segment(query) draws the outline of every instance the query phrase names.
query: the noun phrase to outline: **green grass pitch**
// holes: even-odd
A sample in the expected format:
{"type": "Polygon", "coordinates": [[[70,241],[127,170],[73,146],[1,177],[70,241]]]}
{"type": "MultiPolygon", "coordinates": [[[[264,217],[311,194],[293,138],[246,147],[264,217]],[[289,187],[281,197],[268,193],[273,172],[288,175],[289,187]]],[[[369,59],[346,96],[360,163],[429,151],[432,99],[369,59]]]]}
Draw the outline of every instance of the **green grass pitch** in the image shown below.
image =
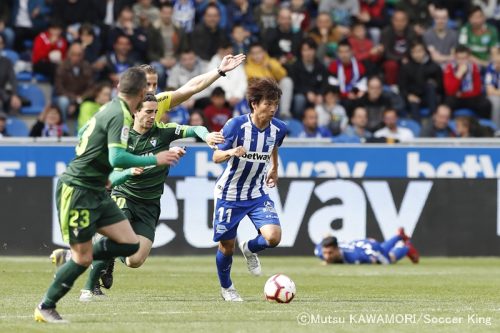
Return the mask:
{"type": "Polygon", "coordinates": [[[84,303],[78,302],[79,290],[84,282],[82,277],[76,281],[74,288],[59,304],[58,308],[63,317],[71,321],[69,325],[54,325],[35,323],[32,318],[34,309],[51,280],[55,269],[47,257],[0,257],[0,332],[206,332],[465,332],[500,332],[500,258],[423,258],[420,265],[413,265],[406,259],[396,265],[386,266],[322,266],[314,257],[261,257],[264,273],[262,277],[250,277],[241,256],[235,256],[233,266],[233,282],[246,302],[232,304],[221,301],[213,256],[192,257],[151,257],[140,269],[129,269],[120,263],[116,264],[115,283],[106,300],[84,303]],[[262,292],[264,283],[269,276],[279,272],[289,275],[297,284],[297,296],[291,304],[272,304],[263,300],[262,292]]]}

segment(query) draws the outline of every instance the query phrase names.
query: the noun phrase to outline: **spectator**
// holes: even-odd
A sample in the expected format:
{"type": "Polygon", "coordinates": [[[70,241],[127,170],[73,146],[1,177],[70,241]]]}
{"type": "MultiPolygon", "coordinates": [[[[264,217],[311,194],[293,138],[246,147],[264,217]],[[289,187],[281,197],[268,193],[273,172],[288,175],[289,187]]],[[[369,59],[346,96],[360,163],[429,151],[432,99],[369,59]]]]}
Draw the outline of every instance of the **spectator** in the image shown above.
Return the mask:
{"type": "Polygon", "coordinates": [[[300,138],[329,138],[333,136],[327,128],[322,126],[318,126],[318,116],[314,108],[315,107],[307,107],[304,111],[302,119],[303,128],[302,132],[297,136],[300,138]]]}
{"type": "Polygon", "coordinates": [[[30,131],[29,136],[34,137],[57,137],[68,136],[68,131],[66,125],[63,123],[61,111],[56,105],[50,105],[45,107],[38,117],[37,122],[33,126],[30,131]]]}
{"type": "Polygon", "coordinates": [[[249,48],[249,52],[246,65],[245,63],[245,70],[248,80],[255,78],[272,78],[278,82],[282,91],[282,96],[280,100],[279,114],[281,118],[291,118],[291,106],[293,95],[293,82],[290,77],[287,76],[287,70],[283,67],[279,61],[269,56],[260,43],[253,43],[249,48]]]}
{"type": "Polygon", "coordinates": [[[84,50],[84,58],[88,63],[93,64],[98,60],[101,53],[101,41],[95,35],[94,27],[90,24],[86,23],[80,26],[79,31],[79,37],[75,42],[80,43],[84,50]]]}
{"type": "Polygon", "coordinates": [[[338,44],[337,56],[338,56],[337,60],[331,63],[328,69],[330,76],[328,80],[330,85],[338,86],[340,88],[341,98],[344,100],[354,100],[363,96],[367,89],[366,72],[364,65],[353,57],[352,49],[348,41],[345,40],[338,44]]]}
{"type": "Polygon", "coordinates": [[[348,40],[348,41],[351,46],[354,57],[360,62],[361,62],[366,66],[375,63],[379,61],[383,53],[383,47],[380,45],[374,46],[373,42],[366,36],[366,29],[364,24],[360,22],[355,22],[352,28],[352,32],[348,40]]]}
{"type": "Polygon", "coordinates": [[[292,15],[292,30],[295,32],[302,31],[306,31],[309,29],[311,20],[310,12],[306,6],[304,0],[290,0],[290,8],[292,15]]]}
{"type": "Polygon", "coordinates": [[[432,58],[435,62],[443,66],[447,63],[453,60],[453,53],[458,43],[458,35],[456,31],[451,29],[448,27],[449,17],[447,9],[443,8],[436,8],[433,15],[434,19],[434,26],[426,31],[423,36],[423,39],[432,58]]]}
{"type": "Polygon", "coordinates": [[[382,124],[384,111],[387,109],[393,108],[393,104],[390,97],[383,90],[383,85],[381,79],[375,76],[368,80],[368,84],[367,93],[360,99],[356,103],[356,105],[366,108],[368,115],[368,123],[367,127],[370,131],[374,131],[380,128],[382,124]]]}
{"type": "Polygon", "coordinates": [[[461,45],[457,47],[455,54],[455,62],[449,63],[444,72],[444,87],[446,95],[446,103],[454,110],[463,108],[473,110],[479,116],[483,118],[490,118],[491,112],[491,104],[482,92],[482,86],[479,67],[471,60],[471,51],[465,46],[461,45]]]}
{"type": "MultiPolygon", "coordinates": [[[[176,59],[179,52],[179,48],[181,35],[181,31],[173,24],[173,6],[167,3],[162,5],[160,8],[160,20],[156,22],[156,24],[160,31],[162,39],[162,43],[163,53],[158,62],[164,68],[161,68],[157,65],[153,64],[157,71],[160,69],[164,72],[168,71],[175,65],[177,61],[176,59]]],[[[164,81],[162,85],[166,85],[164,81]]]]}
{"type": "Polygon", "coordinates": [[[0,8],[0,35],[4,37],[5,48],[9,49],[13,49],[14,46],[15,34],[13,29],[7,25],[8,23],[8,16],[2,16],[2,9],[4,8],[0,8]]]}
{"type": "Polygon", "coordinates": [[[333,21],[342,26],[348,28],[351,24],[352,18],[357,17],[360,13],[360,9],[359,0],[320,0],[319,5],[319,12],[325,12],[330,14],[333,21]]]}
{"type": "Polygon", "coordinates": [[[105,58],[99,61],[98,68],[102,67],[103,69],[101,73],[102,80],[107,80],[112,83],[115,88],[119,79],[119,75],[126,70],[131,67],[137,64],[136,58],[131,52],[132,48],[132,44],[130,38],[126,35],[119,35],[113,45],[113,52],[107,54],[105,58]]]}
{"type": "Polygon", "coordinates": [[[315,109],[318,116],[318,126],[324,126],[329,128],[333,135],[337,135],[346,128],[348,122],[348,118],[345,110],[343,106],[339,104],[339,91],[337,87],[328,86],[325,91],[322,100],[321,104],[316,105],[315,109]]]}
{"type": "Polygon", "coordinates": [[[254,8],[254,13],[253,11],[255,21],[259,27],[260,34],[263,39],[269,29],[273,29],[277,27],[277,21],[278,11],[277,0],[262,0],[260,5],[254,8]]]}
{"type": "Polygon", "coordinates": [[[407,60],[406,57],[410,43],[414,38],[414,34],[408,23],[408,16],[404,11],[396,10],[392,16],[391,25],[385,28],[382,33],[381,43],[384,48],[384,58],[383,69],[385,77],[385,82],[390,85],[396,85],[398,80],[398,74],[400,67],[400,62],[407,60]]]}
{"type": "Polygon", "coordinates": [[[86,122],[94,116],[99,110],[101,106],[105,104],[111,100],[111,87],[107,82],[102,82],[93,86],[93,87],[88,95],[80,106],[78,117],[77,131],[79,130],[84,126],[86,122]]]}
{"type": "Polygon", "coordinates": [[[248,49],[251,43],[251,36],[250,32],[246,30],[243,26],[237,24],[232,27],[231,37],[231,41],[233,48],[235,54],[241,54],[239,53],[248,54],[248,49]]]}
{"type": "Polygon", "coordinates": [[[193,32],[196,11],[195,4],[195,0],[174,0],[173,3],[173,19],[174,25],[185,33],[189,33],[193,32]]]}
{"type": "Polygon", "coordinates": [[[132,46],[131,51],[137,59],[144,61],[146,57],[147,48],[148,44],[146,32],[141,28],[137,26],[134,22],[134,15],[132,10],[128,7],[124,7],[120,13],[117,21],[114,27],[110,31],[108,43],[108,47],[111,48],[111,44],[114,48],[114,44],[118,37],[124,35],[128,37],[130,41],[132,46]]]}
{"type": "Polygon", "coordinates": [[[93,84],[93,71],[91,65],[83,59],[83,49],[80,43],[75,43],[70,46],[67,59],[60,64],[57,69],[57,74],[55,80],[55,89],[57,105],[62,112],[63,122],[69,116],[73,115],[82,101],[84,95],[93,84]]]}
{"type": "Polygon", "coordinates": [[[290,76],[293,81],[294,90],[293,107],[293,116],[298,119],[300,119],[307,103],[314,105],[320,104],[322,95],[327,85],[328,72],[324,65],[320,63],[316,56],[317,45],[313,39],[309,38],[302,41],[300,49],[301,55],[298,61],[293,64],[290,70],[290,76]]]}
{"type": "Polygon", "coordinates": [[[233,1],[210,0],[196,0],[196,22],[198,22],[205,12],[207,7],[210,5],[214,5],[217,7],[219,14],[219,21],[218,26],[225,34],[228,30],[228,12],[226,4],[227,4],[233,1]]]}
{"type": "Polygon", "coordinates": [[[431,60],[426,51],[425,46],[422,42],[417,41],[412,44],[410,50],[410,58],[408,62],[402,66],[399,75],[399,88],[400,94],[406,101],[407,108],[410,112],[411,117],[416,121],[420,121],[420,109],[427,107],[433,112],[436,108],[438,103],[439,92],[442,91],[442,74],[441,67],[436,63],[431,60]]]}
{"type": "MultiPolygon", "coordinates": [[[[9,59],[0,55],[0,111],[5,111],[10,113],[14,113],[18,112],[21,107],[22,102],[20,98],[17,94],[17,81],[13,65],[9,59]]],[[[3,40],[1,37],[0,39],[2,42],[3,40]]]]}
{"type": "MultiPolygon", "coordinates": [[[[197,110],[195,110],[190,114],[188,126],[203,126],[207,127],[207,123],[204,117],[203,113],[197,110]]],[[[196,142],[204,142],[202,139],[197,136],[196,137],[196,142]]],[[[167,114],[169,113],[164,113],[167,114]]]]}
{"type": "Polygon", "coordinates": [[[397,3],[397,8],[405,12],[408,16],[410,25],[413,26],[415,32],[418,36],[422,36],[425,31],[432,23],[428,8],[428,0],[402,0],[397,3]]]}
{"type": "Polygon", "coordinates": [[[299,54],[299,49],[302,38],[301,32],[294,32],[292,29],[291,11],[287,8],[281,8],[279,11],[277,21],[277,27],[273,29],[269,29],[266,33],[265,44],[270,56],[279,60],[282,65],[290,65],[295,61],[299,54]]]}
{"type": "Polygon", "coordinates": [[[46,76],[53,82],[56,69],[58,64],[60,64],[64,59],[66,55],[67,47],[68,46],[66,41],[62,35],[62,25],[56,21],[52,21],[47,30],[41,33],[35,38],[33,48],[32,56],[33,70],[46,76]]]}
{"type": "Polygon", "coordinates": [[[468,23],[460,29],[459,38],[459,44],[467,46],[471,51],[471,60],[478,66],[486,67],[489,61],[490,55],[494,56],[497,52],[498,44],[499,46],[498,34],[496,28],[486,23],[485,15],[479,6],[473,6],[469,12],[468,23]]]}
{"type": "Polygon", "coordinates": [[[344,34],[344,30],[338,26],[335,27],[329,14],[321,11],[316,19],[315,25],[308,34],[308,36],[315,40],[318,46],[317,55],[318,59],[324,63],[328,65],[330,63],[330,59],[335,57],[337,47],[337,43],[343,38],[344,34]]]}
{"type": "Polygon", "coordinates": [[[211,57],[216,53],[221,43],[222,43],[227,39],[223,30],[219,27],[220,17],[219,10],[216,5],[211,3],[207,7],[203,16],[203,20],[195,27],[190,37],[186,37],[183,42],[184,45],[189,45],[198,57],[205,61],[210,61],[211,57]]]}
{"type": "Polygon", "coordinates": [[[486,92],[489,100],[492,105],[492,116],[491,118],[500,129],[500,54],[497,53],[494,57],[492,63],[488,67],[486,71],[485,80],[486,92]]]}
{"type": "Polygon", "coordinates": [[[226,106],[225,93],[223,89],[217,86],[211,93],[210,104],[204,108],[203,113],[207,120],[208,128],[212,131],[220,131],[223,127],[227,120],[232,117],[232,113],[230,109],[226,106]]]}
{"type": "MultiPolygon", "coordinates": [[[[167,84],[170,88],[177,89],[187,83],[191,79],[195,77],[204,73],[205,73],[206,64],[200,60],[192,50],[186,49],[181,52],[180,59],[178,63],[174,65],[168,77],[167,84]]],[[[208,97],[210,92],[209,90],[205,90],[190,98],[189,100],[183,103],[188,109],[192,109],[194,105],[195,100],[201,98],[208,97]]]]}
{"type": "Polygon", "coordinates": [[[475,117],[465,116],[460,116],[455,118],[456,130],[457,136],[462,138],[477,137],[492,137],[493,135],[492,130],[488,127],[484,127],[480,125],[478,121],[475,117]]]}
{"type": "Polygon", "coordinates": [[[11,15],[12,25],[14,28],[15,39],[14,46],[15,50],[20,53],[26,49],[24,42],[27,41],[31,41],[37,36],[39,32],[43,30],[47,27],[46,14],[46,8],[44,4],[44,0],[15,0],[13,2],[12,17],[11,15]]]}
{"type": "Polygon", "coordinates": [[[0,139],[4,137],[8,137],[10,136],[7,131],[6,126],[7,119],[7,115],[5,112],[1,111],[0,112],[0,139]]]}
{"type": "Polygon", "coordinates": [[[133,10],[135,21],[136,26],[140,26],[142,20],[146,20],[150,22],[155,22],[159,20],[160,16],[160,10],[152,4],[152,0],[138,0],[136,4],[133,5],[133,10]]]}
{"type": "Polygon", "coordinates": [[[242,26],[254,36],[258,36],[259,28],[253,16],[253,12],[250,4],[248,0],[236,0],[229,2],[227,8],[228,18],[227,25],[229,28],[237,24],[242,26]]]}
{"type": "MultiPolygon", "coordinates": [[[[247,86],[247,77],[243,66],[239,66],[225,75],[227,76],[218,80],[213,83],[211,87],[221,87],[225,92],[225,97],[231,108],[233,108],[245,98],[247,86]]],[[[217,53],[212,58],[207,68],[216,68],[221,62],[224,56],[239,53],[237,52],[233,52],[233,49],[229,43],[221,44],[221,45],[217,53]]]]}
{"type": "Polygon", "coordinates": [[[379,44],[381,29],[386,25],[387,21],[385,11],[385,0],[360,0],[360,13],[358,17],[358,22],[366,26],[369,30],[371,38],[375,44],[379,44]]]}
{"type": "Polygon", "coordinates": [[[374,135],[369,131],[367,130],[368,118],[367,110],[362,107],[356,107],[353,112],[351,119],[351,124],[344,129],[343,134],[349,136],[353,137],[357,137],[362,140],[370,139],[374,135]]]}
{"type": "Polygon", "coordinates": [[[480,6],[483,12],[488,20],[488,22],[496,27],[497,31],[499,30],[500,26],[500,2],[497,0],[473,0],[471,4],[480,6]]]}
{"type": "Polygon", "coordinates": [[[374,133],[374,137],[379,138],[385,138],[389,140],[396,140],[400,142],[405,142],[413,140],[414,136],[412,131],[406,128],[397,125],[398,118],[397,111],[393,109],[388,109],[384,111],[383,118],[383,122],[385,126],[374,133]]]}
{"type": "Polygon", "coordinates": [[[112,29],[120,14],[125,7],[129,7],[133,4],[134,0],[91,0],[92,2],[93,18],[92,23],[97,25],[100,30],[100,41],[101,45],[104,45],[107,49],[111,39],[109,35],[111,29],[112,29]]]}
{"type": "Polygon", "coordinates": [[[420,133],[420,137],[427,137],[444,138],[455,137],[455,134],[448,124],[450,120],[452,111],[447,105],[441,103],[437,108],[432,117],[432,122],[427,123],[422,129],[420,133]]]}

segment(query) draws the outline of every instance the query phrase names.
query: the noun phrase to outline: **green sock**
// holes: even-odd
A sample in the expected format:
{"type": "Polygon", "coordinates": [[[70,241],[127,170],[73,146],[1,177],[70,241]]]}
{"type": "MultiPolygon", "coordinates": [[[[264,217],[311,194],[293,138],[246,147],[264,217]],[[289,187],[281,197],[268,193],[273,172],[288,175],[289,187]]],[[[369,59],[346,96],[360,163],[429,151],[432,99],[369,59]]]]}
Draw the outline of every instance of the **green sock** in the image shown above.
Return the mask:
{"type": "Polygon", "coordinates": [[[111,259],[117,257],[124,256],[126,257],[131,255],[138,251],[139,247],[139,243],[131,244],[121,244],[117,243],[106,237],[103,237],[93,244],[93,256],[94,260],[104,260],[111,259]]]}
{"type": "Polygon", "coordinates": [[[74,282],[87,268],[76,263],[71,259],[60,267],[56,273],[53,281],[44,297],[42,301],[42,306],[47,308],[51,308],[55,307],[57,302],[70,290],[74,282]]]}
{"type": "Polygon", "coordinates": [[[92,263],[88,278],[85,285],[83,289],[88,290],[93,290],[95,285],[97,284],[100,277],[101,273],[106,267],[108,263],[108,261],[100,260],[94,260],[92,263]]]}

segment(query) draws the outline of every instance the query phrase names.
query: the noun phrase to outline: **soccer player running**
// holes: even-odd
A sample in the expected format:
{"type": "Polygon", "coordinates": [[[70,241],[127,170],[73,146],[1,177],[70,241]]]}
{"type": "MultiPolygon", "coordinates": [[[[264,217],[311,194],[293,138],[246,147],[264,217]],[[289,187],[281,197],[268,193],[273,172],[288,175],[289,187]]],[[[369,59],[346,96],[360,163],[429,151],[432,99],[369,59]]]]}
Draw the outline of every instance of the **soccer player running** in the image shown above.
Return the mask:
{"type": "MultiPolygon", "coordinates": [[[[135,141],[142,134],[148,134],[144,138],[151,136],[150,129],[165,127],[158,123],[164,113],[187,100],[197,93],[205,89],[218,79],[240,65],[246,59],[244,54],[225,56],[218,67],[206,73],[197,76],[188,81],[185,85],[174,91],[162,92],[155,96],[157,105],[156,120],[148,129],[151,123],[149,118],[147,108],[138,113],[136,117],[140,123],[134,122],[134,129],[132,133],[135,141]]],[[[156,226],[159,217],[152,219],[153,214],[142,215],[129,207],[140,208],[126,203],[123,208],[127,216],[135,216],[131,220],[133,229],[138,233],[140,244],[140,250],[132,256],[125,259],[126,266],[137,268],[143,264],[150,252],[154,238],[154,230],[145,231],[145,224],[149,229],[156,226]]],[[[96,279],[97,274],[105,273],[100,276],[104,287],[108,289],[112,286],[114,262],[112,258],[104,265],[102,261],[94,263],[87,282],[81,294],[80,300],[90,300],[92,296],[103,294],[96,279]]],[[[156,177],[154,172],[148,172],[142,176],[132,180],[133,186],[129,193],[125,193],[125,197],[140,198],[144,188],[149,188],[151,179],[156,177]]],[[[196,134],[202,138],[206,135],[205,141],[212,146],[224,139],[221,135],[213,133],[208,134],[204,127],[187,129],[183,128],[182,132],[189,136],[196,134]]],[[[155,93],[158,85],[158,75],[152,66],[146,64],[139,66],[146,74],[147,88],[148,93],[155,93]]],[[[59,266],[72,256],[69,250],[57,249],[52,253],[51,258],[55,264],[59,266]]],[[[128,176],[141,174],[143,170],[131,169],[119,174],[112,175],[114,182],[123,182],[127,179],[119,176],[128,176]]],[[[142,145],[133,144],[128,147],[134,153],[141,155],[145,153],[135,149],[142,145]]],[[[162,146],[157,143],[158,150],[168,149],[170,142],[164,142],[162,146]]],[[[163,190],[163,184],[168,173],[164,172],[164,178],[157,183],[162,183],[160,197],[163,190]]],[[[157,208],[159,204],[156,199],[148,202],[157,208]]],[[[149,97],[151,103],[155,102],[149,97]]],[[[124,199],[119,199],[121,204],[124,199]]],[[[121,187],[127,187],[127,183],[121,187]]],[[[167,130],[172,131],[172,127],[167,130]]]]}
{"type": "Polygon", "coordinates": [[[56,310],[56,304],[71,288],[78,277],[84,272],[94,259],[104,260],[119,256],[130,256],[139,250],[139,241],[128,220],[105,190],[109,175],[114,168],[145,167],[159,165],[170,165],[176,163],[179,157],[176,152],[165,151],[149,156],[138,156],[126,152],[132,118],[145,96],[147,83],[145,73],[140,68],[130,68],[121,75],[118,87],[118,96],[109,103],[87,123],[83,130],[76,148],[76,157],[71,162],[57,184],[56,199],[61,230],[64,241],[70,244],[73,257],[59,268],[41,303],[35,308],[34,319],[39,322],[60,323],[65,322],[56,310]],[[92,245],[92,238],[97,231],[104,237],[92,245]]]}
{"type": "Polygon", "coordinates": [[[395,263],[407,255],[414,264],[419,263],[419,253],[413,245],[409,237],[405,233],[403,228],[399,228],[397,235],[383,242],[379,242],[374,239],[369,238],[361,240],[358,240],[347,243],[338,242],[337,238],[332,236],[325,237],[320,243],[316,245],[314,253],[317,257],[321,259],[324,264],[391,264],[395,263]]]}
{"type": "Polygon", "coordinates": [[[282,143],[287,131],[285,123],[273,117],[280,102],[281,91],[274,79],[255,79],[248,82],[247,99],[252,113],[230,119],[222,130],[225,142],[217,145],[218,149],[213,152],[213,162],[218,163],[228,162],[225,170],[216,183],[214,193],[214,241],[219,243],[216,258],[216,263],[223,299],[227,301],[243,301],[231,281],[230,274],[238,226],[243,217],[248,216],[259,233],[256,238],[240,243],[240,248],[247,261],[247,267],[252,275],[261,275],[261,267],[257,254],[264,249],[277,246],[281,239],[281,231],[280,222],[272,201],[269,196],[267,188],[276,186],[278,179],[278,148],[282,143]]]}
{"type": "MultiPolygon", "coordinates": [[[[155,231],[160,215],[160,199],[164,189],[164,185],[169,169],[168,165],[159,167],[132,168],[121,171],[115,171],[109,176],[113,186],[111,196],[126,215],[139,239],[140,249],[134,254],[122,259],[127,266],[133,268],[141,267],[149,255],[155,236],[155,231]]],[[[158,105],[155,95],[148,93],[143,101],[142,108],[135,114],[133,128],[130,132],[130,137],[127,151],[134,154],[144,156],[155,154],[161,151],[169,149],[176,152],[181,156],[185,155],[185,150],[179,147],[170,147],[171,142],[181,138],[192,137],[199,137],[211,146],[225,141],[219,132],[209,133],[204,126],[182,126],[175,123],[166,124],[155,121],[158,105]]],[[[93,296],[100,296],[104,295],[100,289],[98,281],[109,262],[102,260],[94,260],[92,264],[87,282],[81,292],[80,301],[90,301],[93,296]]],[[[111,287],[112,282],[109,277],[103,279],[109,285],[102,284],[106,287],[111,287]]]]}

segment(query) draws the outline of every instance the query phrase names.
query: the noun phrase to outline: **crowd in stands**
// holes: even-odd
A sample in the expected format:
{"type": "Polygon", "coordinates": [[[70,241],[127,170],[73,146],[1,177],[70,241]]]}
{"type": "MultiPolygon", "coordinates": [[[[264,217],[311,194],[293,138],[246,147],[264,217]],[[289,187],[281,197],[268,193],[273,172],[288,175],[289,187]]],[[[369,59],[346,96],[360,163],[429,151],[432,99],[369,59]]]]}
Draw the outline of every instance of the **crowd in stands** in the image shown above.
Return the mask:
{"type": "Polygon", "coordinates": [[[175,109],[163,120],[189,124],[202,124],[217,132],[230,117],[250,112],[245,99],[246,83],[253,78],[271,77],[277,81],[283,92],[277,116],[289,124],[289,136],[301,138],[330,138],[335,142],[406,142],[418,137],[492,137],[500,126],[500,59],[498,29],[500,25],[500,1],[492,0],[151,0],[1,0],[0,5],[0,137],[9,135],[6,120],[19,115],[33,102],[30,95],[22,94],[19,86],[40,83],[52,86],[50,99],[38,109],[36,121],[29,136],[74,136],[87,120],[115,95],[119,75],[129,67],[145,63],[151,64],[158,73],[160,90],[177,89],[192,78],[217,66],[225,55],[243,53],[247,55],[246,63],[175,109]]]}

